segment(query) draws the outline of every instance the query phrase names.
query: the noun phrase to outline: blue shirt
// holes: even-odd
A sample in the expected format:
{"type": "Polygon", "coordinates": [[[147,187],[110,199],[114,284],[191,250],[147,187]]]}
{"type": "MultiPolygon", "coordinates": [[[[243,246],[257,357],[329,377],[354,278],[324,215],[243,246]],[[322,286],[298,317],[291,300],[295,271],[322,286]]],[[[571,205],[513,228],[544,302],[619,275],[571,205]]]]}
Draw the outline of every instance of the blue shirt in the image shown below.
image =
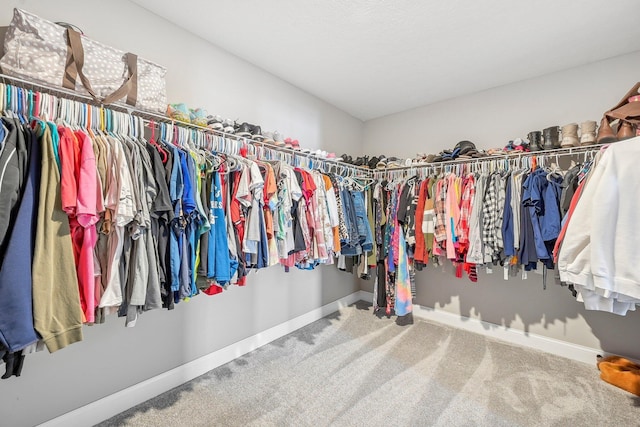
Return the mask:
{"type": "Polygon", "coordinates": [[[526,179],[523,185],[523,205],[531,220],[531,224],[533,228],[533,233],[536,253],[539,260],[550,259],[550,255],[544,243],[541,224],[544,216],[544,207],[543,194],[547,183],[546,176],[546,171],[539,169],[530,174],[526,179]]]}
{"type": "Polygon", "coordinates": [[[223,207],[222,188],[219,173],[215,172],[212,175],[212,186],[210,197],[210,216],[209,221],[211,225],[209,232],[208,261],[207,270],[207,277],[215,280],[218,284],[223,285],[229,282],[237,267],[237,261],[233,260],[236,265],[233,266],[229,251],[226,227],[226,222],[225,213],[223,207]]]}
{"type": "Polygon", "coordinates": [[[191,157],[182,151],[179,151],[180,161],[183,178],[184,190],[182,200],[182,207],[184,215],[188,217],[196,208],[193,174],[195,173],[195,168],[192,161],[191,157]]]}
{"type": "Polygon", "coordinates": [[[171,223],[171,231],[169,240],[170,276],[171,290],[178,293],[180,287],[181,258],[183,247],[182,240],[184,236],[184,218],[182,215],[182,205],[181,200],[184,189],[183,181],[183,177],[179,155],[179,151],[174,147],[169,147],[173,152],[173,165],[171,171],[169,190],[170,196],[174,211],[174,217],[171,223]]]}
{"type": "Polygon", "coordinates": [[[502,232],[504,252],[505,256],[515,256],[514,233],[513,213],[511,207],[511,186],[512,186],[510,177],[507,177],[507,181],[505,191],[505,204],[503,214],[502,232]]]}

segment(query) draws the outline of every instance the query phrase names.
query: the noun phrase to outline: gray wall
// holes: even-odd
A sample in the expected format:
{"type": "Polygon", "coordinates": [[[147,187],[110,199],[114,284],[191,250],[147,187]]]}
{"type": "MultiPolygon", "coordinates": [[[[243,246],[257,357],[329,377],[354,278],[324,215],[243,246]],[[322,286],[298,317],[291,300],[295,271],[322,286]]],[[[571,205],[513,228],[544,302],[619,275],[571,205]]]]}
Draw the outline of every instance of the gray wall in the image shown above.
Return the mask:
{"type": "MultiPolygon", "coordinates": [[[[459,140],[470,139],[480,148],[503,147],[511,138],[526,137],[528,131],[590,119],[599,121],[604,111],[614,106],[637,81],[640,67],[640,52],[545,76],[504,86],[366,122],[364,133],[364,152],[411,157],[418,153],[436,153],[445,148],[452,148],[459,140]]],[[[542,276],[530,273],[528,280],[514,279],[504,282],[502,270],[494,269],[493,275],[480,274],[478,283],[473,284],[466,278],[456,279],[448,262],[446,269],[432,269],[417,273],[417,304],[573,343],[601,349],[609,352],[640,358],[640,313],[633,312],[624,317],[606,313],[586,311],[581,303],[576,302],[567,289],[550,283],[547,290],[542,290],[542,276]]],[[[371,283],[362,282],[363,289],[371,291],[371,283]]]]}
{"type": "MultiPolygon", "coordinates": [[[[85,340],[53,354],[45,352],[28,356],[22,377],[0,381],[0,425],[13,426],[37,424],[94,401],[253,335],[357,291],[358,286],[351,276],[329,267],[323,267],[314,272],[293,271],[286,275],[278,266],[249,275],[248,285],[212,297],[201,295],[188,302],[182,302],[171,312],[161,310],[144,313],[135,328],[125,329],[122,319],[110,317],[104,325],[84,328],[85,340]]],[[[125,0],[98,1],[64,0],[55,1],[9,0],[0,9],[0,26],[9,24],[13,6],[20,7],[53,21],[64,21],[76,24],[90,37],[165,65],[168,69],[167,82],[170,102],[185,102],[190,106],[204,106],[211,113],[262,125],[265,130],[277,130],[300,141],[303,146],[333,150],[359,146],[362,136],[362,122],[179,28],[125,0]]]]}

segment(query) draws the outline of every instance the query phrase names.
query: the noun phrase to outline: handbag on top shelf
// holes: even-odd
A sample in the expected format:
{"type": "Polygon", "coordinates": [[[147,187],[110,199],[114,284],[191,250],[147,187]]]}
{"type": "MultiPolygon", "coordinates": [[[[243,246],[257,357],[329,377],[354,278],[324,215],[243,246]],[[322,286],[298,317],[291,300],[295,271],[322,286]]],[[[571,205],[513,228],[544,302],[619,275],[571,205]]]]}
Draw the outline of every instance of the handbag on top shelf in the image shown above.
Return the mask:
{"type": "Polygon", "coordinates": [[[64,26],[48,21],[28,12],[16,8],[5,36],[4,47],[4,54],[0,60],[0,67],[4,74],[51,86],[71,89],[83,94],[87,94],[102,104],[123,103],[141,110],[164,114],[167,106],[166,95],[166,68],[128,52],[124,52],[88,38],[70,26],[64,26]]]}
{"type": "Polygon", "coordinates": [[[610,143],[634,137],[640,135],[640,82],[638,82],[626,93],[617,105],[604,113],[598,132],[597,143],[610,143]],[[618,125],[615,131],[612,127],[612,123],[617,121],[618,125]]]}

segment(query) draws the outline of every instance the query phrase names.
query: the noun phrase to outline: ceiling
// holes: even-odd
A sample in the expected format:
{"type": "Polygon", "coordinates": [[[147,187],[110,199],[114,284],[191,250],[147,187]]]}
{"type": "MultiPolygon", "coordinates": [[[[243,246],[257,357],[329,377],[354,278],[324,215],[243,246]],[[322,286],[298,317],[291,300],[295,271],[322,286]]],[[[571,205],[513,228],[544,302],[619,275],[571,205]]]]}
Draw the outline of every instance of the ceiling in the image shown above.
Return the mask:
{"type": "Polygon", "coordinates": [[[364,121],[459,96],[640,50],[639,2],[635,0],[398,0],[394,1],[372,0],[131,0],[193,33],[364,121]]]}

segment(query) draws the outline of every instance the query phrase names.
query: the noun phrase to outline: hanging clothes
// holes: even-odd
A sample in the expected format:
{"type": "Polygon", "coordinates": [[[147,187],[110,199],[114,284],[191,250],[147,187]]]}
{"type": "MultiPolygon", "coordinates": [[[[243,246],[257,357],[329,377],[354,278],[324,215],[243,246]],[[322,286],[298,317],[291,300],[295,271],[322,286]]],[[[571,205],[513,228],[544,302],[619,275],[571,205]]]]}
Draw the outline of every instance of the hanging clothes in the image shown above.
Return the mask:
{"type": "Polygon", "coordinates": [[[396,280],[395,287],[395,311],[398,316],[404,316],[412,312],[412,300],[413,296],[411,285],[409,261],[406,249],[406,242],[403,233],[399,233],[398,258],[398,263],[395,276],[396,280]]]}
{"type": "MultiPolygon", "coordinates": [[[[24,128],[23,139],[16,135],[10,138],[11,133],[20,132],[21,127],[16,121],[3,118],[1,122],[4,142],[0,161],[14,161],[18,165],[24,165],[25,170],[13,169],[18,175],[10,178],[18,188],[14,188],[9,181],[9,175],[0,184],[0,199],[5,203],[11,199],[11,194],[15,191],[17,208],[14,221],[8,221],[6,234],[2,238],[4,250],[0,262],[0,349],[13,353],[20,351],[39,340],[34,327],[32,300],[32,276],[24,273],[32,268],[36,234],[36,224],[39,202],[41,155],[40,145],[36,138],[35,132],[28,128],[24,128]],[[10,159],[3,155],[12,151],[15,155],[10,159]],[[26,163],[19,156],[27,156],[26,163]],[[19,188],[21,180],[24,186],[19,188]],[[13,222],[13,228],[8,226],[13,222]],[[7,190],[12,192],[7,194],[7,190]]],[[[12,210],[2,210],[2,215],[6,215],[12,210]]]]}
{"type": "Polygon", "coordinates": [[[81,306],[68,216],[62,209],[60,190],[60,173],[54,152],[52,135],[58,136],[57,129],[51,124],[45,125],[38,123],[36,132],[41,136],[39,141],[42,155],[41,166],[41,180],[32,271],[33,291],[33,311],[34,327],[51,353],[83,339],[82,338],[83,311],[81,306]]]}
{"type": "Polygon", "coordinates": [[[78,279],[81,303],[85,323],[93,323],[95,319],[95,311],[97,304],[95,292],[94,249],[98,239],[96,225],[99,219],[97,193],[98,184],[97,179],[97,170],[93,146],[88,136],[81,132],[74,132],[69,128],[58,127],[60,141],[59,145],[61,166],[61,189],[62,209],[68,214],[75,263],[78,279]]]}
{"type": "Polygon", "coordinates": [[[226,220],[224,211],[223,196],[223,191],[219,173],[215,172],[211,174],[211,188],[209,210],[209,222],[211,226],[208,233],[208,239],[209,243],[207,257],[207,278],[214,280],[211,286],[217,286],[224,287],[229,283],[237,268],[237,261],[231,259],[228,243],[226,228],[226,220]]]}

